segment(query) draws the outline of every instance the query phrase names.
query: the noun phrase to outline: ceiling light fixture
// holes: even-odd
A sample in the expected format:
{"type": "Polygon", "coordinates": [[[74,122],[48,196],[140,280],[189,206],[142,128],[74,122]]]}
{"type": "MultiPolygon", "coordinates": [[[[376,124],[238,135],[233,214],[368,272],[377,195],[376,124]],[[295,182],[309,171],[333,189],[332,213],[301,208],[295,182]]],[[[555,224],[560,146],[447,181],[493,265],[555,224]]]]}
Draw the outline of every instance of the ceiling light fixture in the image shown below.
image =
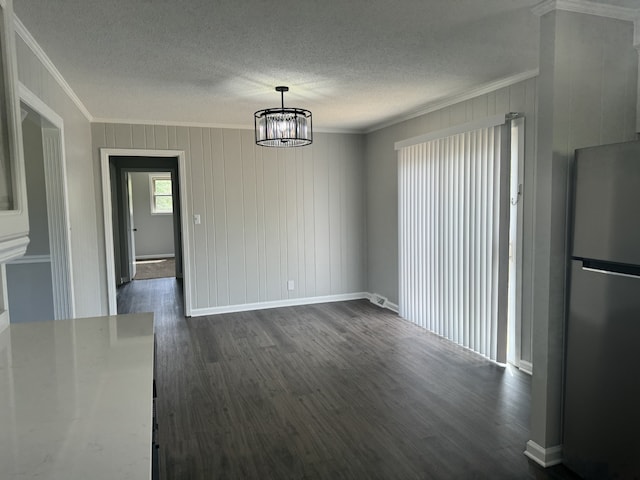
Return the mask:
{"type": "Polygon", "coordinates": [[[254,116],[255,130],[255,139],[257,145],[270,147],[294,147],[310,145],[312,142],[312,115],[309,110],[294,108],[284,108],[284,93],[290,89],[286,86],[278,86],[274,89],[281,94],[281,107],[265,109],[255,112],[254,116]]]}

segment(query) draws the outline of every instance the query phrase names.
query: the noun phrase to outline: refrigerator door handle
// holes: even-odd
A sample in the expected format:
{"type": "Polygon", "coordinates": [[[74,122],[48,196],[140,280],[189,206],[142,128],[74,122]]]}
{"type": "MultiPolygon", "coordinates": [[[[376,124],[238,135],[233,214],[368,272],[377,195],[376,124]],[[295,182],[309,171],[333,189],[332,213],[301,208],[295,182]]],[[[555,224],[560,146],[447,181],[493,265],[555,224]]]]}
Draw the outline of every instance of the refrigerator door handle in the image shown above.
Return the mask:
{"type": "Polygon", "coordinates": [[[582,267],[582,270],[585,271],[597,273],[607,275],[624,277],[638,279],[640,280],[640,276],[618,272],[599,269],[588,267],[582,267]]]}

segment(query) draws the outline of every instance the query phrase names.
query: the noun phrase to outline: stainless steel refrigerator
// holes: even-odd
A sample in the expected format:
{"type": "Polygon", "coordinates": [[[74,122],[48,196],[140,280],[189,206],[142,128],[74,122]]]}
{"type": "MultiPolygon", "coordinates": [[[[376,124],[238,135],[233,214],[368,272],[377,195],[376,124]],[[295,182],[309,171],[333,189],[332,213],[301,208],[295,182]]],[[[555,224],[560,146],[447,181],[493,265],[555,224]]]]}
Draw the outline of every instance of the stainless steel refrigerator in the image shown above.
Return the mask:
{"type": "Polygon", "coordinates": [[[581,149],[576,151],[572,232],[572,251],[566,360],[563,455],[565,465],[586,479],[640,479],[640,141],[581,149]]]}

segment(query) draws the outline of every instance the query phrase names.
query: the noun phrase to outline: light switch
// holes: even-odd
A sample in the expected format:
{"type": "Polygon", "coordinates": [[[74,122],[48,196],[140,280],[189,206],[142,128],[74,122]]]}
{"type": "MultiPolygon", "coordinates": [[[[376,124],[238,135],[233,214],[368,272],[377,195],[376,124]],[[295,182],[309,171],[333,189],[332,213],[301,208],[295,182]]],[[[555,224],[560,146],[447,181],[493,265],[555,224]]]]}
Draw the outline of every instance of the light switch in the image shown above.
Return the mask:
{"type": "Polygon", "coordinates": [[[289,291],[293,291],[295,289],[295,285],[294,280],[289,280],[287,284],[288,289],[289,291]]]}
{"type": "Polygon", "coordinates": [[[198,225],[201,224],[201,218],[200,214],[194,214],[193,217],[194,224],[198,225]]]}

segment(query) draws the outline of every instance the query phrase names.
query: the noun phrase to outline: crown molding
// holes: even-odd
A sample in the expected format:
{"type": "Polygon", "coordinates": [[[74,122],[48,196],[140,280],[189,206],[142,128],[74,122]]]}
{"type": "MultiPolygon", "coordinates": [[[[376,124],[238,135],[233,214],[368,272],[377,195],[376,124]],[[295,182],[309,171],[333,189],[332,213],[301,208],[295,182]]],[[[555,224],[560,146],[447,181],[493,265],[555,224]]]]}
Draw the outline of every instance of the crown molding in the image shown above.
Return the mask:
{"type": "Polygon", "coordinates": [[[243,130],[250,130],[254,128],[254,125],[238,124],[228,124],[199,122],[192,122],[165,120],[141,119],[118,118],[100,117],[94,117],[91,123],[118,124],[140,125],[151,126],[181,127],[208,128],[234,129],[243,130]]]}
{"type": "MultiPolygon", "coordinates": [[[[134,119],[118,118],[94,117],[91,121],[92,123],[115,124],[134,125],[157,126],[175,127],[198,128],[228,129],[245,130],[253,130],[255,125],[239,124],[208,123],[206,122],[192,122],[165,120],[134,119]]],[[[312,132],[317,133],[342,134],[364,134],[365,132],[361,130],[345,128],[346,129],[334,128],[330,128],[314,127],[312,132]]]]}
{"type": "Polygon", "coordinates": [[[555,10],[559,10],[594,15],[608,18],[638,22],[640,15],[640,8],[637,9],[612,5],[599,3],[587,0],[546,0],[532,8],[532,12],[538,16],[542,16],[555,10]]]}
{"type": "Polygon", "coordinates": [[[367,134],[426,114],[431,113],[470,99],[531,79],[539,75],[539,69],[535,69],[504,78],[473,88],[462,91],[424,105],[403,115],[395,117],[387,121],[372,127],[365,132],[367,134]]]}
{"type": "Polygon", "coordinates": [[[62,89],[73,102],[83,115],[89,122],[93,122],[93,117],[53,63],[35,39],[16,15],[14,13],[14,23],[15,31],[26,44],[47,70],[62,89]]]}

